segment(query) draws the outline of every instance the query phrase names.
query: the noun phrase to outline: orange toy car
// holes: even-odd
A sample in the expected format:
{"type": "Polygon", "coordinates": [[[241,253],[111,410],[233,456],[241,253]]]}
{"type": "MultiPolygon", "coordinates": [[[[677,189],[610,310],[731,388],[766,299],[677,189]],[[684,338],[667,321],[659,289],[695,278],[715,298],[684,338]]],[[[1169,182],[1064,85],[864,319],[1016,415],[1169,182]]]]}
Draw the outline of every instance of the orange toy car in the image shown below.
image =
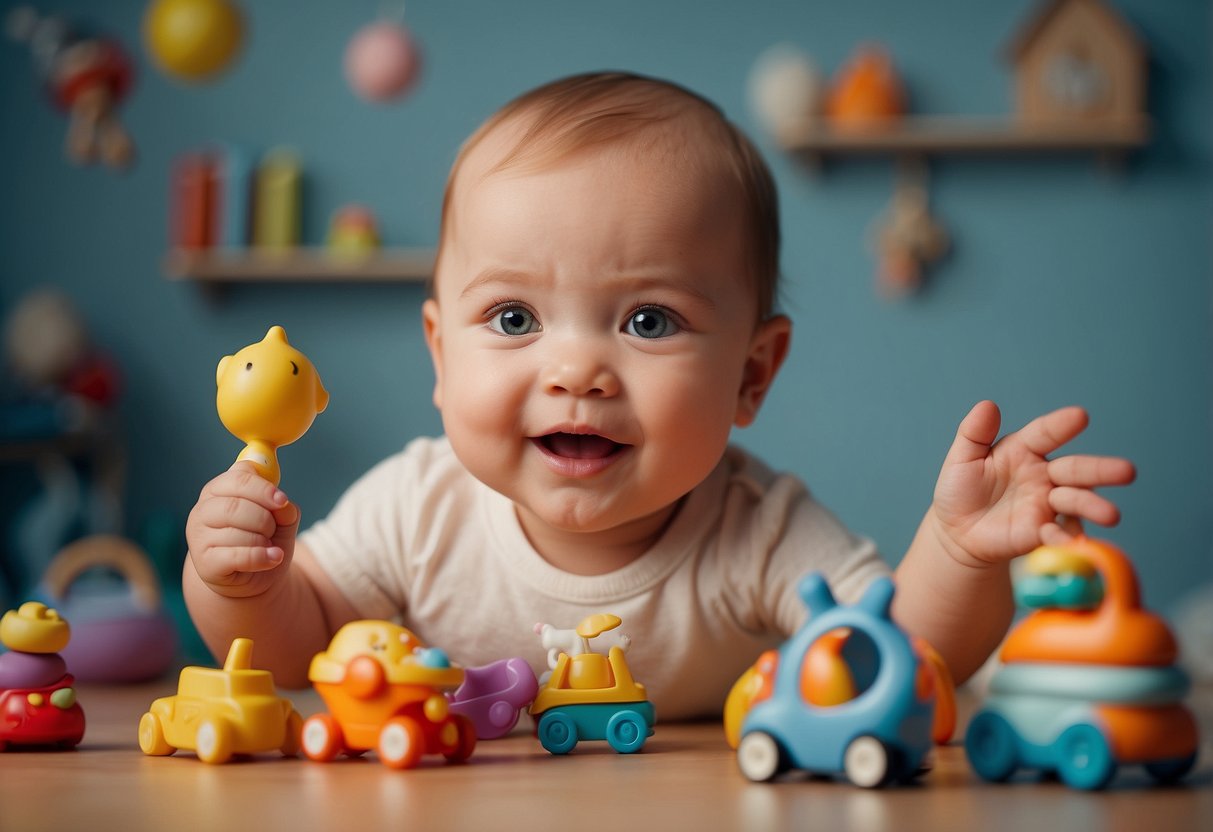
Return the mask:
{"type": "Polygon", "coordinates": [[[314,656],[308,676],[331,712],[310,717],[304,724],[302,742],[304,753],[313,760],[330,761],[343,752],[352,756],[374,748],[383,764],[396,769],[415,768],[423,754],[441,754],[453,763],[470,758],[476,743],[475,729],[468,718],[451,712],[444,692],[456,690],[464,679],[464,670],[451,664],[442,650],[425,647],[410,630],[388,622],[367,620],[348,623],[333,636],[328,650],[314,656]]]}

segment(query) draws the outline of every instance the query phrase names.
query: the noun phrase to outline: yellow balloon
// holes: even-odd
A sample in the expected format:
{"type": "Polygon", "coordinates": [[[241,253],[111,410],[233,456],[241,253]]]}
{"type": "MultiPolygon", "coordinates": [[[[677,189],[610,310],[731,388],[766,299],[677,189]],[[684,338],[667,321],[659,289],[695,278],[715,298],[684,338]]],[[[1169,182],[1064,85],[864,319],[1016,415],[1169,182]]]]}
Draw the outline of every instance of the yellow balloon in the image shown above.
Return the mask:
{"type": "Polygon", "coordinates": [[[224,70],[230,63],[241,45],[243,24],[240,12],[229,0],[154,0],[148,9],[143,22],[143,30],[145,45],[157,65],[167,73],[189,81],[206,80],[224,70]]]}

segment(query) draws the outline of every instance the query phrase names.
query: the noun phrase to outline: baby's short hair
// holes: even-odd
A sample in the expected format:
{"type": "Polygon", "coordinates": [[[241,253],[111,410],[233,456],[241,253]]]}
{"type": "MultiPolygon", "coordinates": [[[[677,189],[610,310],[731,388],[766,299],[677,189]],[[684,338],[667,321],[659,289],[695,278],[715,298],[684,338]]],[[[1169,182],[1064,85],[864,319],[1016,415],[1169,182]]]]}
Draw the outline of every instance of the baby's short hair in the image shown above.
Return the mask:
{"type": "Polygon", "coordinates": [[[512,148],[494,164],[488,173],[518,167],[550,165],[580,150],[629,142],[639,153],[669,146],[669,132],[650,129],[661,126],[681,126],[679,152],[688,148],[731,179],[739,190],[745,225],[746,254],[756,295],[759,319],[766,319],[774,309],[777,292],[780,237],[777,193],[772,176],[756,147],[711,101],[672,82],[624,72],[597,72],[566,77],[533,89],[506,104],[481,125],[462,146],[448,178],[442,213],[442,236],[447,234],[455,181],[466,157],[490,134],[503,125],[523,118],[521,135],[512,148]]]}

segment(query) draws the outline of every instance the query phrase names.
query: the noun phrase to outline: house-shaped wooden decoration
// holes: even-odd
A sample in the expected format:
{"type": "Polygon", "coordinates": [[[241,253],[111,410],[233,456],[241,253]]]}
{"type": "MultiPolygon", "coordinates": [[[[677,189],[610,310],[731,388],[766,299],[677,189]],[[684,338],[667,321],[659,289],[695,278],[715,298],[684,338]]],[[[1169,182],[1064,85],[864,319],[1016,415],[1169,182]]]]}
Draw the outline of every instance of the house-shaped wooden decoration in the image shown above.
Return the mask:
{"type": "Polygon", "coordinates": [[[1146,49],[1137,34],[1121,16],[1101,0],[1048,0],[1020,31],[1010,46],[1010,59],[1015,63],[1017,108],[1020,119],[1033,122],[1077,121],[1087,123],[1094,121],[1138,121],[1145,113],[1146,49]]]}

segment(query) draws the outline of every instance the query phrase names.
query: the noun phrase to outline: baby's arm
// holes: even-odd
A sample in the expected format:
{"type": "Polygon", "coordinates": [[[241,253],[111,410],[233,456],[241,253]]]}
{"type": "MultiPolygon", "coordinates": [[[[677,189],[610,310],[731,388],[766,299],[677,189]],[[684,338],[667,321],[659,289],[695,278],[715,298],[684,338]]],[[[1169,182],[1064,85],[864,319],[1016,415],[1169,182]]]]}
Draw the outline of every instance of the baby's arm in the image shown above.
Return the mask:
{"type": "Polygon", "coordinates": [[[1136,475],[1131,462],[1111,456],[1048,456],[1084,431],[1089,420],[1083,408],[1071,407],[1053,411],[995,442],[1002,421],[996,404],[986,401],[975,406],[962,422],[939,475],[933,501],[895,576],[899,585],[893,613],[906,629],[929,640],[943,655],[959,683],[972,674],[991,653],[1005,633],[1014,611],[1008,562],[1046,541],[1052,543],[1065,536],[1056,522],[1059,514],[1111,526],[1120,520],[1116,505],[1093,491],[1097,487],[1129,484],[1136,475]]]}
{"type": "Polygon", "coordinates": [[[222,658],[234,637],[250,637],[255,643],[255,666],[273,671],[277,683],[286,687],[304,687],[310,658],[326,647],[333,631],[359,615],[318,565],[305,546],[295,544],[300,512],[278,488],[255,474],[251,465],[241,463],[206,484],[186,524],[190,552],[183,569],[183,591],[192,619],[213,654],[222,658]]]}

